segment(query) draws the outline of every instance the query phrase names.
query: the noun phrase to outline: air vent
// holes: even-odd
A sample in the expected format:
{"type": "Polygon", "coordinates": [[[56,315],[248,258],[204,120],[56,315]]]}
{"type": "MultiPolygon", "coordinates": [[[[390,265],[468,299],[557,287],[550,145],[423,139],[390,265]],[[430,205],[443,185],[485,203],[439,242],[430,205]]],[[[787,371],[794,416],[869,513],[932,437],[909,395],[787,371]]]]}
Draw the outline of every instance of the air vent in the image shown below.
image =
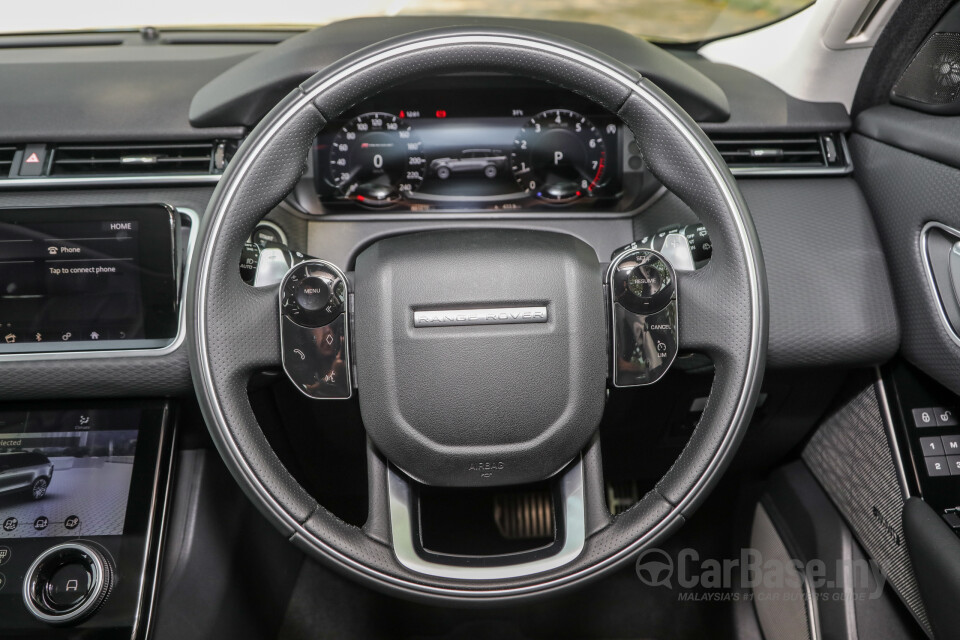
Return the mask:
{"type": "Polygon", "coordinates": [[[16,146],[6,146],[0,145],[0,179],[4,179],[9,176],[12,168],[17,150],[16,146]]]}
{"type": "Polygon", "coordinates": [[[831,133],[826,134],[768,135],[748,135],[736,136],[719,134],[712,136],[712,140],[733,174],[823,174],[846,173],[852,169],[842,134],[831,133]]]}
{"type": "Polygon", "coordinates": [[[215,175],[221,173],[236,146],[236,142],[215,141],[209,142],[140,143],[120,144],[64,144],[53,146],[49,176],[158,176],[215,175]]]}

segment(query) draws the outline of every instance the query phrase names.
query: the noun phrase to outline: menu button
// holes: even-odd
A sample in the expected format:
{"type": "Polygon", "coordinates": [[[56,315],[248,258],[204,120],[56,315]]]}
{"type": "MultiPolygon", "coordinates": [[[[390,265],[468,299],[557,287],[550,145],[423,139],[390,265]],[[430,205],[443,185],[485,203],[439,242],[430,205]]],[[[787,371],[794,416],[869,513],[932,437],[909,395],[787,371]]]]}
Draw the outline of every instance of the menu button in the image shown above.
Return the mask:
{"type": "Polygon", "coordinates": [[[298,288],[296,295],[296,301],[302,308],[308,311],[315,311],[320,309],[328,303],[332,291],[326,281],[318,277],[308,277],[303,280],[298,288]]]}

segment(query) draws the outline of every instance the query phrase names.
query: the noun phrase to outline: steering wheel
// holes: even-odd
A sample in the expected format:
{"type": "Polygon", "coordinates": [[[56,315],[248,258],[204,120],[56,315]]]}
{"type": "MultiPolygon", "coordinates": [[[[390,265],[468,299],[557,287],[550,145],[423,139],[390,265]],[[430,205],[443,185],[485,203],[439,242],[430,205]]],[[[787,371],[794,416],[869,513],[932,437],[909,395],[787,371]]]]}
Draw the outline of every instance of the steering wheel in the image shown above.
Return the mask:
{"type": "Polygon", "coordinates": [[[382,590],[419,599],[492,602],[555,592],[603,574],[674,532],[704,499],[730,462],[748,425],[762,380],[767,336],[766,284],[760,249],[748,210],[728,169],[704,133],[676,103],[634,70],[592,49],[543,34],[509,29],[459,28],[423,31],[373,45],[317,73],[280,102],[249,135],[225,171],[203,218],[189,282],[191,368],[197,396],[213,440],[233,475],[259,510],[306,554],[382,590]],[[505,73],[544,80],[581,94],[617,116],[634,133],[650,172],[700,216],[713,242],[712,261],[699,271],[678,272],[657,252],[629,249],[605,272],[593,249],[572,236],[548,232],[492,230],[424,233],[381,239],[358,255],[351,279],[332,264],[312,260],[278,287],[254,288],[243,283],[237,269],[243,244],[257,222],[289,193],[301,176],[315,136],[328,121],[384,88],[420,77],[468,71],[505,73]],[[251,374],[287,364],[289,340],[330,335],[342,342],[351,364],[325,380],[337,394],[356,391],[368,437],[369,518],[363,527],[350,526],[320,506],[283,465],[258,424],[246,393],[251,374]],[[654,382],[669,365],[677,347],[709,355],[716,369],[713,385],[700,421],[679,457],[651,491],[625,512],[612,518],[605,503],[597,430],[609,385],[654,382]],[[556,542],[545,549],[500,556],[447,555],[425,548],[419,532],[418,492],[425,484],[457,491],[549,480],[556,495],[556,542]],[[647,360],[621,355],[631,326],[647,360]],[[635,367],[651,359],[662,366],[635,367]],[[326,308],[313,304],[319,291],[326,308]]]}

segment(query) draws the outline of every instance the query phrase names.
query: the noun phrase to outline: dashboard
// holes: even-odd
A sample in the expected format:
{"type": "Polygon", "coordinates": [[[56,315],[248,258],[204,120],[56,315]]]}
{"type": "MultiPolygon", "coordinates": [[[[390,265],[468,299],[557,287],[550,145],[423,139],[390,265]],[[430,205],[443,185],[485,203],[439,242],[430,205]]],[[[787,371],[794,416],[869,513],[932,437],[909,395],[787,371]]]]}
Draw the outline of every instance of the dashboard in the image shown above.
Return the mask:
{"type": "Polygon", "coordinates": [[[316,198],[300,199],[307,211],[345,212],[568,211],[630,212],[638,207],[657,188],[653,179],[624,179],[643,175],[643,161],[629,131],[624,131],[618,118],[577,94],[545,84],[508,76],[474,74],[440,77],[400,86],[365,101],[325,127],[314,144],[312,180],[316,198]]]}
{"type": "MultiPolygon", "coordinates": [[[[0,247],[0,261],[32,263],[0,272],[4,309],[0,337],[4,396],[27,403],[0,410],[3,439],[22,440],[41,432],[59,440],[78,437],[81,415],[93,419],[92,442],[108,431],[124,432],[131,460],[111,461],[91,479],[90,490],[120,496],[112,512],[90,511],[81,485],[70,483],[74,455],[52,440],[37,446],[56,465],[48,498],[64,493],[66,513],[54,512],[43,502],[0,511],[0,522],[14,518],[0,545],[9,549],[0,612],[18,608],[16,628],[41,634],[48,629],[23,610],[19,582],[37,556],[58,542],[76,542],[65,521],[76,514],[85,534],[113,555],[123,579],[143,579],[144,586],[82,624],[131,628],[139,606],[149,613],[159,534],[151,522],[164,508],[164,466],[173,442],[161,397],[190,398],[194,394],[184,338],[187,325],[183,288],[200,219],[229,158],[217,157],[218,149],[234,149],[268,109],[318,68],[391,34],[369,23],[326,28],[290,37],[283,46],[245,41],[216,44],[181,34],[176,46],[121,34],[111,46],[52,46],[0,51],[0,74],[13,96],[27,96],[35,105],[6,105],[0,139],[0,238],[28,245],[0,247]],[[126,174],[76,163],[67,178],[54,171],[66,145],[127,145],[117,158],[126,174]],[[151,161],[157,143],[210,146],[213,156],[198,169],[177,173],[151,161]],[[47,151],[43,175],[26,175],[27,145],[47,151]],[[59,400],[57,423],[16,422],[17,412],[45,418],[51,399],[59,400]],[[15,54],[31,56],[31,72],[18,80],[15,54]],[[55,79],[56,100],[34,81],[39,73],[55,79]],[[310,54],[297,66],[281,58],[299,49],[310,54]],[[114,96],[142,96],[139,110],[114,96]],[[42,537],[34,524],[44,517],[51,523],[42,537]],[[118,481],[105,475],[116,468],[130,473],[118,481]],[[13,149],[9,166],[2,164],[4,147],[13,149]],[[128,398],[116,406],[103,398],[128,398]]],[[[540,82],[501,75],[464,73],[401,84],[352,107],[318,134],[301,181],[252,234],[260,262],[281,253],[273,245],[287,245],[291,256],[279,258],[280,274],[303,255],[323,257],[350,273],[358,253],[379,238],[424,230],[486,227],[558,231],[586,240],[602,261],[632,240],[657,250],[671,230],[686,235],[697,258],[709,250],[706,233],[689,207],[662,189],[617,117],[571,91],[540,82]]],[[[896,350],[879,320],[865,328],[849,320],[863,316],[859,298],[845,292],[865,289],[884,302],[889,289],[865,203],[851,177],[824,174],[753,176],[739,180],[763,244],[771,292],[771,366],[838,366],[882,360],[896,350]],[[837,238],[863,238],[873,269],[845,264],[849,246],[818,253],[817,274],[797,280],[798,264],[810,265],[803,247],[824,245],[824,228],[838,229],[837,238]],[[842,295],[822,302],[823,272],[842,295]],[[816,342],[794,339],[812,325],[819,328],[816,342]]],[[[811,137],[811,132],[842,136],[852,126],[842,106],[799,101],[745,73],[678,52],[668,53],[629,37],[627,42],[579,27],[573,37],[623,60],[657,82],[710,132],[765,150],[774,139],[811,137]]],[[[410,31],[414,25],[398,20],[390,28],[410,31]]],[[[21,444],[2,452],[20,455],[21,444]]]]}

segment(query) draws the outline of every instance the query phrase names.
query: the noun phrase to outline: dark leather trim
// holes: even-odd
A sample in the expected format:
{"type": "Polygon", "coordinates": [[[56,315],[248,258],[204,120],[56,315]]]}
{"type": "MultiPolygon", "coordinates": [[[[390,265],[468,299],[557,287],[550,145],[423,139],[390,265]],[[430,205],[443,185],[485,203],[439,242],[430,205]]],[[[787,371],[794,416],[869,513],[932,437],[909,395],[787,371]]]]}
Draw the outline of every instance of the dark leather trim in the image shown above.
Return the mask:
{"type": "Polygon", "coordinates": [[[942,116],[923,113],[902,107],[890,105],[881,105],[862,112],[857,117],[855,123],[855,131],[867,137],[954,167],[960,168],[960,116],[942,116]]]}
{"type": "Polygon", "coordinates": [[[356,51],[398,36],[408,37],[424,30],[435,33],[440,28],[468,27],[474,30],[518,28],[529,34],[539,32],[547,38],[566,38],[622,61],[660,84],[698,120],[724,122],[730,115],[730,106],[724,90],[709,77],[664,49],[645,40],[606,26],[573,22],[466,16],[393,16],[350,19],[329,24],[296,36],[246,59],[215,77],[197,92],[190,105],[189,120],[195,127],[209,127],[224,124],[254,126],[273,105],[299,83],[356,51]]]}

